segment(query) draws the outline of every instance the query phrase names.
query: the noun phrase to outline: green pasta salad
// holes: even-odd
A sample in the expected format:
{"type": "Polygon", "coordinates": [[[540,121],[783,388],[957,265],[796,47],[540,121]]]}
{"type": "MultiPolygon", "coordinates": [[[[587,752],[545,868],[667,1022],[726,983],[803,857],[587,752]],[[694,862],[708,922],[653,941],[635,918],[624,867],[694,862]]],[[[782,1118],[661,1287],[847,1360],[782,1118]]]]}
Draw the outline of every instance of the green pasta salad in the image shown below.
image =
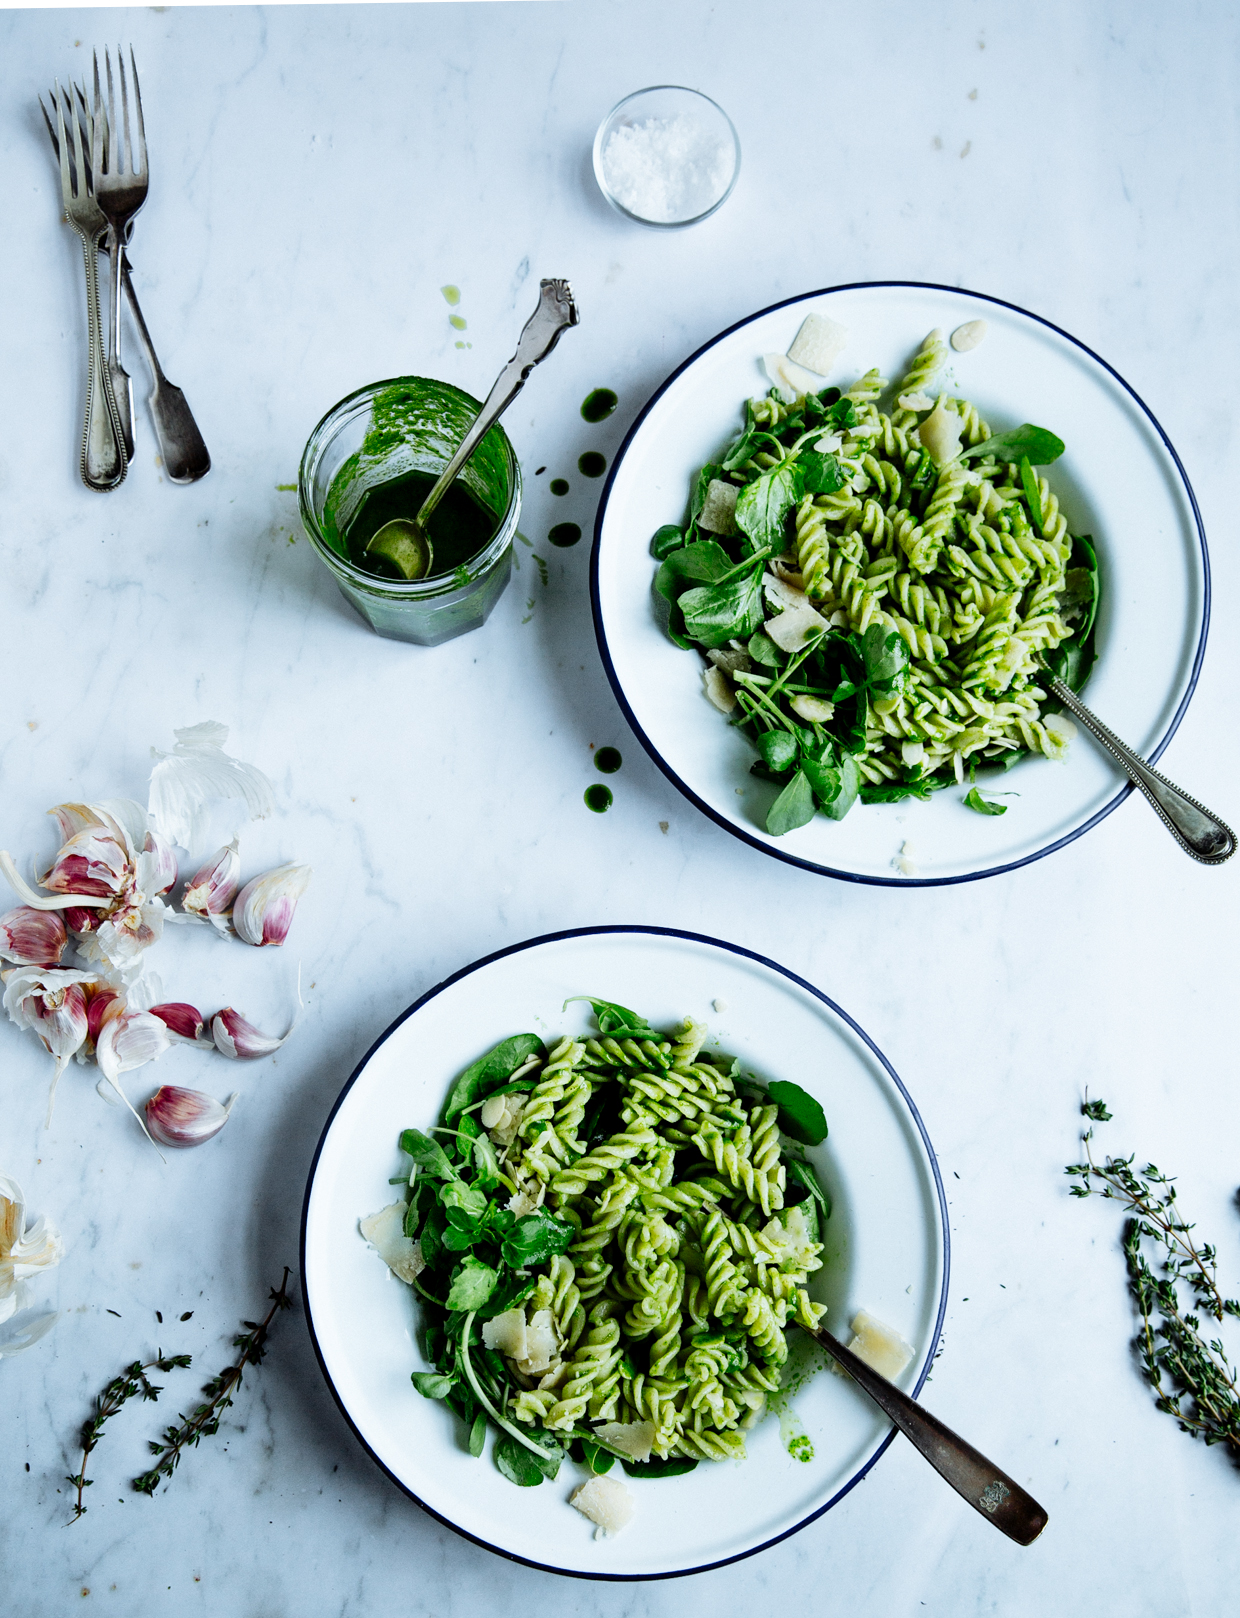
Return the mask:
{"type": "Polygon", "coordinates": [[[674,1032],[661,1034],[624,1006],[592,999],[598,1035],[562,1038],[550,1047],[528,1032],[507,1038],[455,1079],[436,1128],[403,1131],[399,1147],[412,1161],[408,1197],[362,1223],[362,1232],[423,1300],[423,1347],[433,1370],[411,1373],[416,1388],[454,1411],[470,1454],[481,1456],[489,1424],[498,1430],[492,1456],[502,1473],[521,1486],[554,1478],[566,1454],[602,1475],[618,1460],[634,1476],[667,1476],[708,1461],[745,1458],[745,1433],[763,1414],[788,1354],[787,1332],[816,1327],[826,1308],[811,1300],[806,1284],[822,1262],[822,1232],[831,1204],[803,1149],[826,1138],[821,1106],[795,1083],[760,1083],[731,1058],[704,1049],[706,1026],[688,1019],[674,1032]]]}
{"type": "MultiPolygon", "coordinates": [[[[767,831],[779,835],[809,822],[818,810],[838,820],[856,803],[918,798],[1033,754],[1062,758],[1073,729],[1043,688],[1047,669],[1079,690],[1093,661],[1100,574],[1091,537],[1072,535],[1042,469],[1064,452],[1054,433],[1028,424],[996,436],[967,399],[927,393],[948,354],[937,329],[925,341],[894,389],[873,369],[847,388],[796,391],[813,377],[775,356],[780,384],[746,404],[744,427],[717,462],[701,468],[693,485],[687,524],[663,526],[651,541],[669,637],[703,656],[706,696],[748,734],[760,755],[752,770],[780,786],[767,818],[767,831]]],[[[973,791],[967,806],[995,813],[973,791]]]]}

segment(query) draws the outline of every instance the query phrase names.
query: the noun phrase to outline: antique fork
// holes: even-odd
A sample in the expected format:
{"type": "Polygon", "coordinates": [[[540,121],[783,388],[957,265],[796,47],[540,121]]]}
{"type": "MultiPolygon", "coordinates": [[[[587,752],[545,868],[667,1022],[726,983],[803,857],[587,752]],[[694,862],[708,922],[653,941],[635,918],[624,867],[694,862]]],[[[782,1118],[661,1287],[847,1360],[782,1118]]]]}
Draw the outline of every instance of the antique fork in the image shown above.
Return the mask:
{"type": "Polygon", "coordinates": [[[136,63],[131,47],[137,143],[131,133],[127,82],[122,53],[118,46],[118,72],[121,95],[121,117],[118,122],[110,53],[106,51],[107,109],[104,115],[97,55],[93,57],[93,100],[91,165],[95,197],[108,222],[107,243],[111,273],[110,324],[108,364],[128,455],[132,459],[135,423],[132,382],[121,361],[121,331],[122,258],[130,222],[146,201],[148,182],[146,144],[136,63]]]}
{"type": "Polygon", "coordinates": [[[71,94],[64,96],[73,130],[73,163],[71,172],[62,93],[57,80],[54,92],[58,137],[57,145],[65,218],[82,240],[85,266],[88,330],[88,376],[80,474],[88,487],[102,492],[117,487],[127,474],[128,460],[112,383],[105,363],[100,318],[97,268],[99,239],[108,224],[87,183],[86,164],[80,125],[75,115],[71,94]]]}
{"type": "MultiPolygon", "coordinates": [[[[123,246],[121,255],[123,288],[154,384],[148,402],[166,474],[175,483],[190,483],[204,477],[211,467],[210,455],[182,390],[168,380],[162,369],[133,286],[127,252],[123,246]]],[[[82,87],[75,86],[78,105],[77,111],[85,130],[86,144],[93,144],[93,120],[89,102],[82,87]]],[[[40,105],[53,147],[59,157],[60,148],[56,131],[40,98],[40,105]]],[[[98,247],[103,250],[107,233],[107,222],[100,211],[98,247]]],[[[88,161],[86,172],[87,186],[93,195],[93,176],[88,161]]],[[[132,224],[126,229],[126,244],[132,229],[132,224]]]]}

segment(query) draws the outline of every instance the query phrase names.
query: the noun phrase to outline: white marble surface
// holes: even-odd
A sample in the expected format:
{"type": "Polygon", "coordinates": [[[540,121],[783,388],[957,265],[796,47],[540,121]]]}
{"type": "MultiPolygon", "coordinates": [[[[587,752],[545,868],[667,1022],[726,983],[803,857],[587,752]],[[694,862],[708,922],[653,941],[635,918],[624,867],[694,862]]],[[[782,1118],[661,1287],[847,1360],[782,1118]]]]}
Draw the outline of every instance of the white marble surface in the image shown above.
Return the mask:
{"type": "MultiPolygon", "coordinates": [[[[246,856],[309,859],[317,873],[282,957],[175,937],[157,957],[168,992],[280,1019],[302,961],[309,1003],[296,1037],[274,1062],[245,1070],[243,1104],[217,1142],[163,1165],[75,1067],[45,1133],[46,1061],[26,1036],[3,1026],[0,1163],[64,1229],[69,1256],[40,1291],[65,1311],[52,1336],[0,1369],[3,1606],[23,1618],[86,1610],[259,1615],[483,1612],[493,1601],[619,1616],[812,1605],[831,1612],[1222,1614],[1235,1601],[1237,1474],[1154,1412],[1124,1348],[1131,1325],[1112,1211],[1065,1195],[1084,1083],[1116,1111],[1102,1141],[1165,1163],[1236,1281],[1233,917],[1240,862],[1216,872],[1191,865],[1137,800],[1056,857],[987,883],[904,894],[815,880],[742,847],[683,803],[626,732],[597,660],[587,601],[588,545],[556,552],[542,542],[553,519],[591,523],[596,490],[572,470],[585,447],[611,452],[650,390],[699,342],[754,308],[815,285],[887,276],[956,282],[1014,300],[1063,325],[1107,358],[1147,399],[1183,455],[1214,543],[1215,627],[1199,691],[1164,764],[1204,800],[1236,818],[1234,566],[1237,128],[1231,105],[1240,26],[1231,7],[1116,7],[681,3],[4,13],[5,272],[3,838],[16,853],[51,850],[43,810],[64,797],[143,793],[150,744],[168,745],[172,726],[218,717],[277,784],[281,812],[250,838],[246,856]],[[1052,1517],[1035,1548],[1015,1550],[958,1502],[902,1441],[826,1519],[754,1561],[675,1584],[585,1587],[504,1563],[438,1526],[385,1481],[351,1437],[319,1375],[301,1317],[289,1317],[227,1423],[153,1503],[127,1491],[146,1439],[295,1255],[304,1176],[326,1112],[361,1051],[407,1002],[478,955],[543,931],[616,919],[685,925],[762,950],[824,987],[878,1039],[920,1102],[950,1190],[955,1265],[944,1346],[927,1401],[1034,1490],[1052,1517]],[[512,413],[530,490],[523,525],[549,566],[544,587],[528,555],[487,629],[432,653],[376,640],[352,617],[299,534],[291,484],[309,427],[337,397],[374,377],[424,369],[480,391],[510,348],[539,274],[571,274],[585,316],[512,413]],[[132,38],[142,69],[154,181],[132,250],[136,278],[167,367],[199,412],[216,468],[190,490],[161,482],[146,418],[131,479],[105,499],[75,481],[83,344],[78,251],[64,226],[34,92],[85,67],[90,43],[132,38]],[[720,215],[686,234],[645,233],[609,212],[593,188],[587,150],[597,120],[626,91],[659,80],[701,85],[733,114],[746,152],[739,188],[720,215]],[[74,1435],[102,1381],[155,1343],[199,1357],[159,1406],[128,1410],[96,1453],[87,1518],[66,1531],[74,1435]],[[610,814],[585,811],[591,742],[624,751],[610,814]],[[622,397],[612,422],[589,429],[575,408],[600,383],[622,397]],[[439,286],[458,283],[472,348],[457,350],[439,286]],[[556,472],[574,483],[562,502],[545,492],[556,472]]],[[[157,1078],[226,1089],[234,1072],[177,1051],[157,1078]]]]}

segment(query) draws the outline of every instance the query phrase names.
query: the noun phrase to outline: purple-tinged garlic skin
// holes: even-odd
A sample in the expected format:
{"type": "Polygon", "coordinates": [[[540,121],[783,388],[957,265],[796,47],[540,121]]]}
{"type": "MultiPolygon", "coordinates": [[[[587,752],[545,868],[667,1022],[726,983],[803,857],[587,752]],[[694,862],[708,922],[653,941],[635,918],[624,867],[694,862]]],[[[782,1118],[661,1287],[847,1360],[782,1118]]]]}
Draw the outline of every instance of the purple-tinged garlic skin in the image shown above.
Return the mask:
{"type": "Polygon", "coordinates": [[[237,839],[219,850],[188,880],[182,899],[182,910],[207,920],[227,914],[232,905],[239,887],[240,863],[237,839]]]}
{"type": "Polygon", "coordinates": [[[114,1085],[120,1073],[134,1069],[158,1058],[171,1047],[171,1039],[164,1023],[149,1012],[125,1010],[118,1016],[105,1021],[96,1043],[96,1060],[104,1076],[114,1085]]]}
{"type": "Polygon", "coordinates": [[[201,1092],[176,1086],[164,1085],[144,1105],[149,1134],[159,1143],[172,1149],[184,1149],[200,1145],[215,1136],[227,1121],[234,1097],[226,1105],[201,1092]]]}
{"type": "Polygon", "coordinates": [[[312,874],[311,867],[287,864],[254,879],[242,889],[234,904],[233,924],[238,936],[245,942],[255,946],[282,945],[290,928],[298,901],[308,885],[312,874]]]}
{"type": "Polygon", "coordinates": [[[278,1038],[268,1037],[232,1008],[222,1009],[212,1020],[212,1035],[216,1048],[227,1058],[247,1060],[262,1058],[279,1049],[289,1035],[278,1038]]]}
{"type": "Polygon", "coordinates": [[[205,1021],[201,1013],[193,1006],[187,1003],[169,1002],[150,1007],[151,1014],[161,1020],[175,1039],[197,1044],[211,1043],[210,1039],[204,1040],[205,1021]]]}
{"type": "Polygon", "coordinates": [[[171,844],[157,832],[148,830],[144,844],[144,853],[150,856],[151,878],[148,893],[157,896],[165,894],[175,885],[178,875],[178,864],[171,844]]]}
{"type": "Polygon", "coordinates": [[[66,926],[57,912],[41,911],[29,906],[20,906],[0,916],[0,957],[21,966],[57,966],[67,944],[66,926]]]}

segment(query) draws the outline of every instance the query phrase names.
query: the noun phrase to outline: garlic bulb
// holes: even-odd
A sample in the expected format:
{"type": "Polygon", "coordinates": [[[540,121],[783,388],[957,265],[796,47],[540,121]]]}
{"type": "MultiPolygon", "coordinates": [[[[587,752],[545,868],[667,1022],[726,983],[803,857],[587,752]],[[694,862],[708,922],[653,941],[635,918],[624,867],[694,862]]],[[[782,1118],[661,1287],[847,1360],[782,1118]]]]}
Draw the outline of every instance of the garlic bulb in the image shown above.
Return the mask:
{"type": "Polygon", "coordinates": [[[283,944],[294,916],[298,899],[309,885],[311,868],[290,863],[255,878],[242,889],[234,904],[233,923],[237,934],[244,942],[256,946],[283,944]]]}
{"type": "Polygon", "coordinates": [[[224,1105],[202,1092],[166,1084],[155,1092],[145,1105],[148,1130],[154,1139],[169,1148],[180,1149],[201,1145],[219,1132],[227,1120],[236,1097],[235,1093],[224,1105]]]}

